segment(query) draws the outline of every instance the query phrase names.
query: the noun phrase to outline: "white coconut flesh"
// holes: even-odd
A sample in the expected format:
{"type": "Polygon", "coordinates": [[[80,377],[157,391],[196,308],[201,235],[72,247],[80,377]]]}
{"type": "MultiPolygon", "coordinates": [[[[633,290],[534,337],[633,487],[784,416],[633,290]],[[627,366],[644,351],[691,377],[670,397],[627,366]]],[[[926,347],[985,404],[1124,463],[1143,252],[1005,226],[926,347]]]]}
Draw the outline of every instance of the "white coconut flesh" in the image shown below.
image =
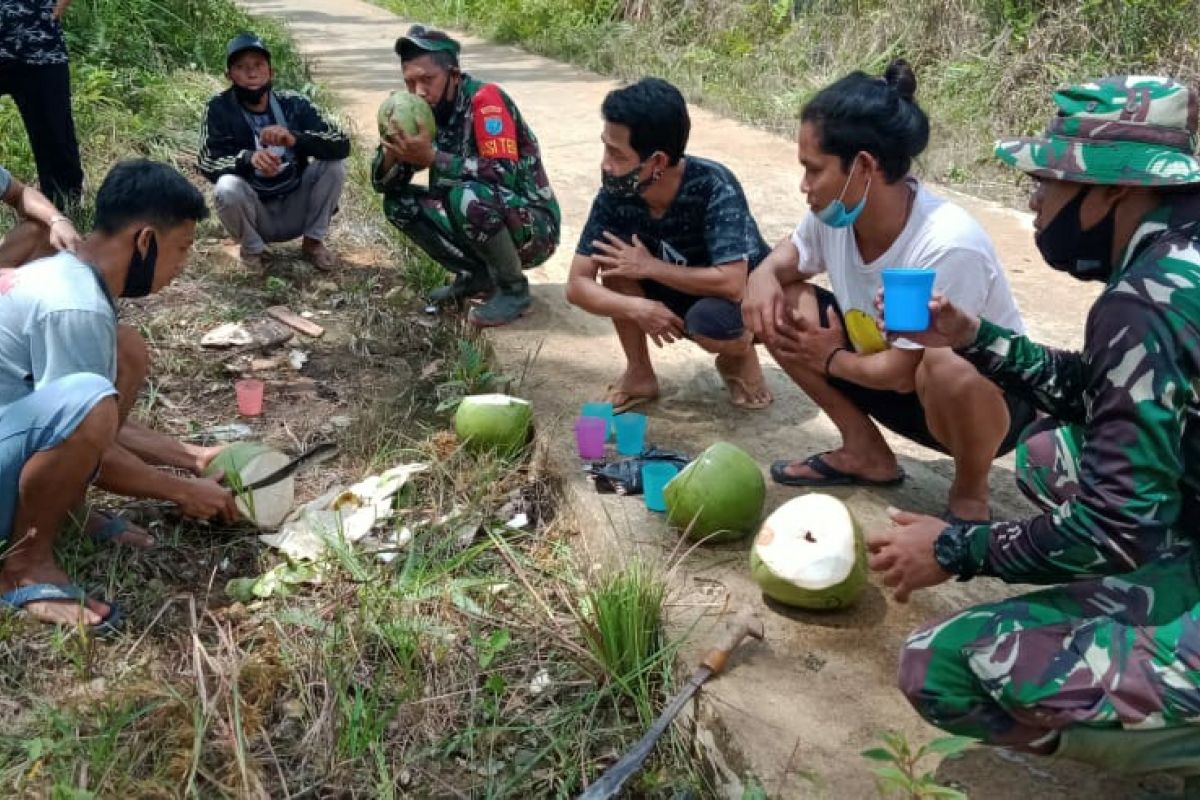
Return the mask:
{"type": "Polygon", "coordinates": [[[267,476],[286,465],[290,459],[283,453],[252,443],[236,443],[218,455],[209,468],[210,473],[220,470],[225,473],[224,484],[235,491],[237,506],[244,517],[260,528],[274,528],[279,526],[291,511],[294,503],[294,479],[290,476],[270,485],[248,493],[237,491],[241,488],[267,476]]]}
{"type": "Polygon", "coordinates": [[[506,407],[514,405],[526,406],[530,404],[526,400],[502,394],[488,394],[484,395],[476,395],[464,398],[463,405],[474,406],[497,406],[506,407]]]}
{"type": "Polygon", "coordinates": [[[857,549],[854,524],[844,504],[828,495],[813,494],[794,499],[777,509],[767,520],[755,544],[755,552],[770,573],[802,589],[818,591],[834,587],[845,581],[855,568],[857,549]]]}

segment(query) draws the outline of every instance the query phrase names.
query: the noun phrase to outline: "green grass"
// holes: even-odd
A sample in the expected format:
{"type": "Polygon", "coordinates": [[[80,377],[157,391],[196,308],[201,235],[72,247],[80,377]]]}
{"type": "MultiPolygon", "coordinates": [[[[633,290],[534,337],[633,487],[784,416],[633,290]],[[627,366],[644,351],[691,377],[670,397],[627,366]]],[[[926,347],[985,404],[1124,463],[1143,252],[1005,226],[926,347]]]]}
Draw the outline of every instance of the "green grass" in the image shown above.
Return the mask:
{"type": "MultiPolygon", "coordinates": [[[[230,419],[233,357],[198,349],[198,336],[222,321],[250,319],[277,302],[324,310],[328,334],[320,340],[291,342],[312,355],[305,372],[329,392],[313,401],[279,401],[258,433],[273,445],[295,449],[319,436],[337,436],[343,456],[302,480],[302,500],[395,464],[417,461],[432,465],[398,495],[396,523],[413,533],[389,564],[341,543],[320,566],[321,583],[299,583],[265,599],[242,603],[224,591],[231,579],[254,578],[284,563],[244,528],[197,525],[152,502],[130,509],[159,539],[155,551],[134,552],[65,535],[57,555],[64,569],[84,587],[122,603],[129,630],[107,644],[0,612],[0,795],[17,798],[352,796],[573,797],[641,733],[645,722],[672,689],[669,645],[657,625],[662,581],[644,568],[607,578],[594,588],[575,570],[571,529],[555,516],[557,488],[526,463],[464,452],[450,431],[441,395],[494,389],[509,382],[496,372],[489,345],[449,317],[426,317],[421,296],[441,275],[412,253],[384,221],[366,173],[368,154],[356,151],[333,242],[356,262],[332,275],[317,275],[284,253],[268,275],[246,273],[219,253],[216,224],[207,224],[189,269],[165,293],[123,307],[123,320],[140,328],[153,350],[155,372],[137,412],[149,423],[171,433],[190,433],[230,419]],[[347,430],[323,429],[334,410],[354,420],[347,430]],[[531,520],[522,531],[504,527],[518,509],[531,520]]],[[[285,87],[307,82],[306,70],[279,29],[247,17],[227,0],[76,0],[67,19],[73,56],[75,111],[91,189],[114,159],[145,154],[191,169],[203,101],[222,86],[223,43],[235,31],[254,27],[271,41],[285,87]]],[[[673,797],[678,789],[709,797],[713,792],[680,735],[672,733],[632,788],[639,797],[673,797]]],[[[0,162],[32,179],[24,133],[10,103],[0,102],[0,162]]]]}
{"type": "MultiPolygon", "coordinates": [[[[934,129],[930,148],[917,165],[924,175],[992,197],[1024,202],[1017,176],[996,166],[990,144],[997,136],[1040,131],[1051,112],[1050,92],[1065,82],[1107,74],[1167,72],[1195,85],[1200,79],[1200,48],[1195,47],[1195,0],[915,0],[906,4],[874,0],[701,0],[685,3],[663,0],[375,0],[405,17],[459,27],[628,80],[652,73],[677,83],[692,100],[789,137],[794,135],[800,107],[815,91],[854,69],[879,74],[890,59],[902,55],[915,65],[919,80],[918,99],[931,116],[934,129]]],[[[473,56],[468,48],[463,61],[470,70],[473,56]]]]}

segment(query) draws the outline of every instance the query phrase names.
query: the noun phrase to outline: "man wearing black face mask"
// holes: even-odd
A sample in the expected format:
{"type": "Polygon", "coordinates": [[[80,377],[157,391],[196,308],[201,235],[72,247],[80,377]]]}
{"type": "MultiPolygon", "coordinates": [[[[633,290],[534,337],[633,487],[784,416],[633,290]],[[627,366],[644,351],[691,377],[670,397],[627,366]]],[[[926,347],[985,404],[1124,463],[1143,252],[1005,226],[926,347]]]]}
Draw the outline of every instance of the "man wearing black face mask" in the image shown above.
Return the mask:
{"type": "Polygon", "coordinates": [[[1195,91],[1167,78],[1119,76],[1065,88],[1054,95],[1059,111],[1044,136],[998,142],[996,155],[1038,181],[1031,201],[1037,246],[1051,267],[1105,285],[1088,316],[1082,353],[1050,349],[935,298],[931,328],[917,339],[927,346],[952,346],[1006,391],[1027,399],[1048,416],[1028,428],[1017,451],[1018,486],[1043,512],[1029,519],[963,527],[920,515],[893,512],[894,527],[870,538],[871,562],[902,602],[913,591],[954,577],[994,576],[1009,582],[1063,585],[955,614],[913,633],[901,655],[900,686],[925,719],[947,730],[995,744],[1085,762],[1126,774],[1168,772],[1189,779],[1188,797],[1200,796],[1200,425],[1200,160],[1195,156],[1200,102],[1195,91]]]}
{"type": "Polygon", "coordinates": [[[481,293],[488,299],[470,311],[468,320],[480,328],[508,324],[527,312],[532,300],[523,271],[544,263],[558,246],[561,214],[541,160],[537,139],[513,102],[498,85],[482,83],[459,69],[459,43],[442,32],[414,24],[396,43],[407,90],[432,106],[437,132],[421,130],[410,136],[397,129],[380,143],[372,169],[374,187],[384,195],[384,215],[432,259],[457,276],[453,284],[436,289],[431,298],[434,303],[461,303],[481,293]],[[428,188],[411,185],[414,173],[428,169],[428,188]]]}
{"type": "MultiPolygon", "coordinates": [[[[10,270],[0,270],[0,546],[0,605],[21,609],[42,621],[110,631],[120,622],[115,605],[87,599],[53,560],[53,547],[70,513],[82,504],[90,482],[118,495],[173,501],[187,516],[237,518],[232,492],[202,474],[218,450],[184,445],[127,418],[147,373],[146,346],[132,327],[118,325],[114,296],[139,297],[162,289],[181,272],[190,251],[197,222],[208,216],[203,197],[184,177],[166,165],[142,160],[116,164],[101,186],[95,201],[95,228],[75,249],[10,270]],[[180,471],[173,474],[150,465],[164,465],[180,471]]],[[[118,517],[90,519],[84,532],[96,539],[146,547],[154,541],[118,517]]]]}
{"type": "Polygon", "coordinates": [[[608,399],[619,413],[657,398],[660,389],[649,355],[647,337],[659,347],[687,337],[716,357],[715,364],[735,407],[760,410],[772,402],[754,346],[754,336],[744,327],[740,305],[749,273],[770,253],[735,176],[722,164],[685,154],[691,124],[686,104],[677,88],[660,79],[648,78],[608,94],[602,106],[604,155],[601,166],[602,189],[594,201],[572,263],[566,289],[567,301],[593,314],[611,318],[627,360],[626,370],[608,390],[608,399]]]}
{"type": "Polygon", "coordinates": [[[247,32],[234,37],[227,46],[227,74],[232,86],[209,101],[202,127],[199,169],[214,185],[214,203],[224,228],[239,242],[242,261],[253,268],[261,266],[267,243],[289,241],[303,235],[302,253],[318,270],[333,270],[338,259],[324,243],[345,182],[345,161],[350,151],[349,137],[299,93],[275,90],[269,50],[259,37],[247,32]]]}

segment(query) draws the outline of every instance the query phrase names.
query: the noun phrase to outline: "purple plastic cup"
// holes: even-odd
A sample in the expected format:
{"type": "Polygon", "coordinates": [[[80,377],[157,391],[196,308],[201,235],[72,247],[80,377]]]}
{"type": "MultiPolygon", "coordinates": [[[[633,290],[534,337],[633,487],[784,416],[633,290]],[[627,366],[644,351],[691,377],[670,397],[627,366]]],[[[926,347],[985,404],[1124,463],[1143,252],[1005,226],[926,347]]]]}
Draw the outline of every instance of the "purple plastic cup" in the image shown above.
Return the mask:
{"type": "Polygon", "coordinates": [[[576,419],[574,427],[578,454],[583,460],[598,460],[604,458],[608,424],[607,420],[601,417],[581,416],[576,419]]]}

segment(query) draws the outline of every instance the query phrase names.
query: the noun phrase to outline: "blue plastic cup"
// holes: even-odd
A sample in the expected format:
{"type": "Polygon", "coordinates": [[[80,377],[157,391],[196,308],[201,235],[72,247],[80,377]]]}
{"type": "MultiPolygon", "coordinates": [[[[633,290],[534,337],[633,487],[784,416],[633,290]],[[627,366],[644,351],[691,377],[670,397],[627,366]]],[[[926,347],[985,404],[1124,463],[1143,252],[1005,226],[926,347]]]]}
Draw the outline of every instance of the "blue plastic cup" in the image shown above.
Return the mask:
{"type": "Polygon", "coordinates": [[[648,461],[643,466],[641,472],[645,505],[650,511],[661,512],[667,511],[663,491],[667,483],[678,473],[679,469],[674,463],[662,461],[648,461]]]}
{"type": "Polygon", "coordinates": [[[929,306],[936,274],[936,270],[921,268],[886,268],[881,271],[883,285],[884,323],[888,333],[919,332],[927,330],[930,324],[929,306]]]}
{"type": "Polygon", "coordinates": [[[607,431],[606,436],[607,440],[611,441],[615,434],[613,404],[610,402],[589,402],[582,405],[580,416],[585,417],[599,417],[605,419],[607,424],[607,431]]]}
{"type": "Polygon", "coordinates": [[[616,433],[616,449],[619,455],[632,456],[640,455],[644,448],[644,443],[647,424],[647,419],[645,415],[632,412],[625,412],[614,417],[614,422],[616,433]]]}

